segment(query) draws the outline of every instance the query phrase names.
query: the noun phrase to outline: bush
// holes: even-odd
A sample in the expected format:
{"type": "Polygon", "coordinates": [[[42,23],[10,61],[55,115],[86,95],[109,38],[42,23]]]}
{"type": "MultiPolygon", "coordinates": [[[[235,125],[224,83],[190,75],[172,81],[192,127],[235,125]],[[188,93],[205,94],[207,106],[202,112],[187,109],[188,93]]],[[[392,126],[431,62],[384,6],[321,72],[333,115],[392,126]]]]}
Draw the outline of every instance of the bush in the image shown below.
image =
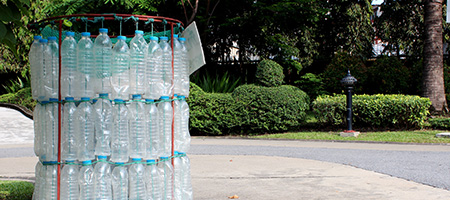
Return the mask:
{"type": "Polygon", "coordinates": [[[375,94],[381,93],[386,94],[403,94],[408,93],[409,86],[408,82],[410,78],[410,73],[408,69],[404,66],[401,60],[394,56],[383,56],[378,58],[372,66],[368,68],[369,77],[367,85],[372,86],[368,91],[375,94]]]}
{"type": "Polygon", "coordinates": [[[277,87],[263,87],[255,85],[243,85],[237,88],[236,88],[232,95],[235,100],[241,115],[241,133],[251,132],[254,133],[259,133],[266,132],[271,133],[275,132],[286,131],[293,127],[299,126],[305,119],[307,110],[309,110],[309,98],[307,94],[301,90],[293,86],[288,85],[284,85],[277,87]]]}
{"type": "Polygon", "coordinates": [[[348,70],[350,70],[352,76],[353,76],[358,80],[356,84],[355,91],[357,93],[364,90],[364,86],[367,79],[367,68],[363,62],[359,57],[350,55],[345,52],[340,52],[334,56],[330,64],[325,68],[324,72],[320,75],[324,83],[325,90],[331,94],[336,93],[340,93],[345,89],[339,81],[347,75],[348,70]]]}
{"type": "MultiPolygon", "coordinates": [[[[386,127],[402,128],[423,127],[429,111],[428,110],[431,105],[431,101],[429,99],[416,96],[398,95],[353,95],[353,120],[355,125],[363,127],[375,127],[379,128],[386,127]]],[[[335,96],[320,96],[312,103],[314,111],[319,121],[326,124],[341,125],[345,124],[346,106],[346,99],[344,95],[337,95],[335,96]]]]}
{"type": "Polygon", "coordinates": [[[5,200],[31,200],[32,198],[34,187],[32,183],[24,181],[0,181],[0,199],[5,200]]]}
{"type": "Polygon", "coordinates": [[[441,129],[445,130],[446,129],[450,129],[450,118],[436,117],[438,118],[432,118],[428,119],[428,122],[432,128],[437,129],[441,129]]]}
{"type": "Polygon", "coordinates": [[[257,69],[255,74],[257,83],[263,86],[271,87],[275,87],[280,86],[283,82],[284,76],[283,72],[283,68],[279,64],[274,61],[266,59],[264,59],[258,64],[257,69]]]}
{"type": "Polygon", "coordinates": [[[193,83],[191,83],[190,95],[188,101],[190,108],[190,130],[193,135],[205,134],[210,135],[233,134],[242,134],[286,131],[293,127],[299,126],[301,122],[305,121],[306,112],[309,108],[309,97],[302,91],[296,87],[284,85],[277,87],[265,87],[253,85],[243,85],[238,87],[232,94],[228,93],[206,93],[193,83]]]}
{"type": "Polygon", "coordinates": [[[5,94],[0,96],[0,103],[7,103],[19,105],[23,106],[30,110],[33,110],[36,104],[36,101],[32,99],[31,88],[29,87],[25,87],[27,88],[24,88],[15,93],[11,93],[5,94]]]}

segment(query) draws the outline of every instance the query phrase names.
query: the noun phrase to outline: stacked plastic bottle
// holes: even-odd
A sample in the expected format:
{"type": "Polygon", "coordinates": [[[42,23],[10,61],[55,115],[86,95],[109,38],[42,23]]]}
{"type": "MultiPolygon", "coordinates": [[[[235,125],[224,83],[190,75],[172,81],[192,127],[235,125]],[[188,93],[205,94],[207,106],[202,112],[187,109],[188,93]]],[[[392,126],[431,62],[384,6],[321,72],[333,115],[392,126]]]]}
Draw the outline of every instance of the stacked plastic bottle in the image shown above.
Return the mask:
{"type": "Polygon", "coordinates": [[[39,101],[34,111],[35,121],[35,152],[40,160],[36,165],[36,185],[33,199],[56,199],[57,191],[57,168],[61,165],[61,199],[192,199],[192,188],[190,184],[190,172],[189,160],[185,153],[189,150],[190,138],[188,129],[189,109],[185,99],[189,90],[189,84],[185,87],[185,82],[188,78],[187,52],[184,45],[185,39],[174,37],[174,65],[172,69],[172,50],[167,37],[161,37],[158,44],[158,37],[151,37],[148,44],[143,40],[143,31],[137,31],[128,48],[125,36],[118,36],[118,42],[113,46],[106,29],[99,29],[100,34],[93,43],[89,32],[83,32],[80,41],[75,41],[73,32],[67,32],[61,46],[61,94],[62,102],[58,101],[58,52],[58,46],[54,37],[43,39],[36,37],[30,51],[33,97],[39,101]],[[58,117],[61,117],[61,164],[57,163],[58,157],[58,117]],[[58,115],[58,105],[62,105],[61,116],[58,115]],[[174,96],[174,90],[180,94],[174,96]],[[172,131],[176,132],[172,139],[172,131]]]}

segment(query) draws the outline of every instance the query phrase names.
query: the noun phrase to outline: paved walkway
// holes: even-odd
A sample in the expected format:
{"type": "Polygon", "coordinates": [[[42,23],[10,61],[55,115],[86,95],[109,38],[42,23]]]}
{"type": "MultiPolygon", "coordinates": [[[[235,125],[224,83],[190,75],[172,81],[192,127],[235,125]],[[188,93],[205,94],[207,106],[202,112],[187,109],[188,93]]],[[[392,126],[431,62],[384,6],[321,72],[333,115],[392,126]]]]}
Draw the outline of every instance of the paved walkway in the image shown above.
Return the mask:
{"type": "MultiPolygon", "coordinates": [[[[450,154],[450,146],[428,145],[396,145],[353,143],[310,142],[280,140],[254,140],[205,138],[197,137],[192,140],[192,146],[189,156],[191,163],[192,184],[194,189],[194,196],[196,200],[212,200],[227,199],[235,195],[241,199],[251,200],[276,199],[405,199],[409,200],[418,199],[450,199],[450,190],[443,189],[372,171],[360,168],[358,163],[347,163],[344,156],[342,164],[336,157],[342,152],[352,154],[349,159],[357,154],[368,155],[376,155],[380,152],[386,152],[385,157],[391,157],[387,154],[398,152],[408,152],[413,155],[433,155],[450,154]],[[376,154],[365,154],[372,151],[376,154]]],[[[37,161],[33,151],[32,121],[27,118],[22,118],[20,113],[8,109],[0,108],[0,178],[7,179],[25,179],[34,180],[34,167],[37,161]]],[[[407,171],[414,171],[415,166],[406,165],[402,167],[407,171]]],[[[362,161],[378,159],[381,157],[373,157],[362,161]]],[[[439,172],[448,175],[450,170],[439,172]]],[[[386,164],[396,160],[386,160],[386,164]]],[[[375,162],[376,165],[384,162],[375,162]]],[[[444,158],[445,162],[450,159],[444,158]]]]}

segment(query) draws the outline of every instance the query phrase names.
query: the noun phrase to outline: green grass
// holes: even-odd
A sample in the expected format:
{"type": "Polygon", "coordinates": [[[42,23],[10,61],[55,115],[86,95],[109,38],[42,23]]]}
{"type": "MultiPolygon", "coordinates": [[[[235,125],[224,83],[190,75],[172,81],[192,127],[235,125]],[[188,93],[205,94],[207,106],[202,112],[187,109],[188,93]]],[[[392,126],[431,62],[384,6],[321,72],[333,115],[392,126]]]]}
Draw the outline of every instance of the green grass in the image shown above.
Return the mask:
{"type": "Polygon", "coordinates": [[[32,183],[24,181],[20,181],[0,180],[0,199],[3,200],[31,200],[34,188],[34,186],[32,183]]]}
{"type": "Polygon", "coordinates": [[[341,141],[364,141],[385,142],[408,143],[450,143],[450,138],[438,138],[434,136],[437,134],[445,131],[429,130],[418,130],[416,131],[407,131],[367,132],[362,132],[357,138],[351,137],[343,137],[339,136],[339,132],[294,132],[290,133],[270,134],[254,136],[251,136],[251,138],[278,139],[308,140],[318,140],[341,141]]]}

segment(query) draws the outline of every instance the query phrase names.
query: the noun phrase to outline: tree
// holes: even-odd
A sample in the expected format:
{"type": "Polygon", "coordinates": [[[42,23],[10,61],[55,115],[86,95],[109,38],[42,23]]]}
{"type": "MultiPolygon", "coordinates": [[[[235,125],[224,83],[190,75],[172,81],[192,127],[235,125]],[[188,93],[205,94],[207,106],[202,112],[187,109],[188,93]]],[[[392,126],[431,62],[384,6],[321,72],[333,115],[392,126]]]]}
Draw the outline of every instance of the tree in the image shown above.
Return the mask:
{"type": "Polygon", "coordinates": [[[431,110],[440,113],[444,111],[448,112],[445,93],[443,73],[443,58],[442,25],[442,8],[443,0],[424,0],[424,16],[425,30],[424,41],[423,64],[424,68],[423,73],[423,96],[429,98],[432,102],[431,110]]]}

